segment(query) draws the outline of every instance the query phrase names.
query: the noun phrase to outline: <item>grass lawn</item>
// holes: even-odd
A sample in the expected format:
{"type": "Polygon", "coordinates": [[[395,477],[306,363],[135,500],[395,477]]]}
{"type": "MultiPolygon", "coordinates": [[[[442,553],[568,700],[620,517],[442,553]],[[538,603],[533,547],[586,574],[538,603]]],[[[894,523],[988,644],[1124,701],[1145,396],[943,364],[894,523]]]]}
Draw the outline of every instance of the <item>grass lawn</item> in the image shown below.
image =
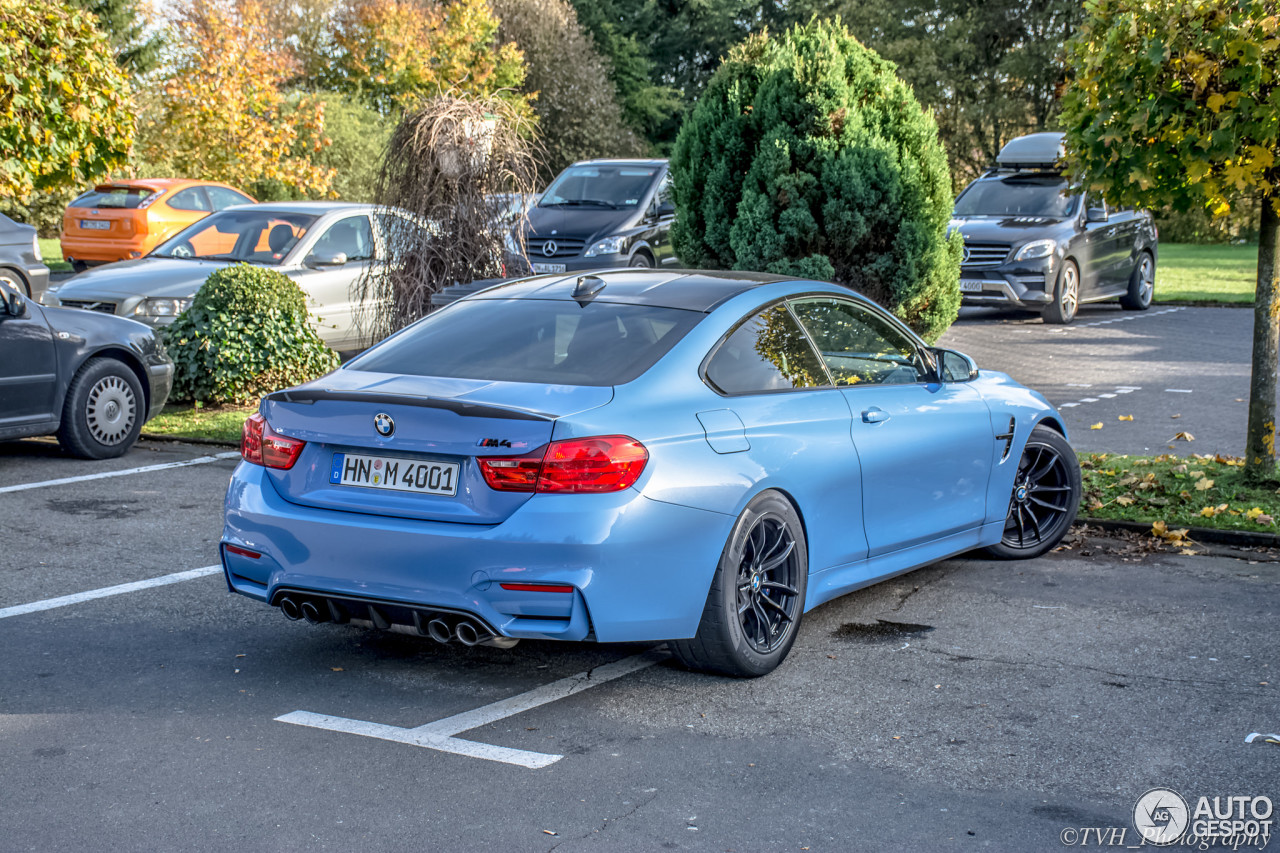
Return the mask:
{"type": "Polygon", "coordinates": [[[143,426],[143,435],[160,435],[170,437],[196,438],[239,443],[244,421],[256,411],[256,407],[215,406],[195,408],[188,404],[179,405],[171,404],[165,406],[160,415],[143,426]]]}
{"type": "Polygon", "coordinates": [[[1280,492],[1274,485],[1258,487],[1244,483],[1243,460],[1235,457],[1190,455],[1186,457],[1167,455],[1140,457],[1105,454],[1080,454],[1084,491],[1080,509],[1081,516],[1147,523],[1164,522],[1167,529],[1198,527],[1249,531],[1280,532],[1275,522],[1280,516],[1280,492]]]}
{"type": "Polygon", "coordinates": [[[62,260],[59,238],[39,238],[40,250],[45,263],[52,272],[72,272],[71,265],[62,260]]]}
{"type": "Polygon", "coordinates": [[[1160,243],[1155,292],[1155,301],[1177,301],[1239,303],[1252,304],[1254,298],[1257,269],[1257,245],[1204,245],[1160,243]]]}

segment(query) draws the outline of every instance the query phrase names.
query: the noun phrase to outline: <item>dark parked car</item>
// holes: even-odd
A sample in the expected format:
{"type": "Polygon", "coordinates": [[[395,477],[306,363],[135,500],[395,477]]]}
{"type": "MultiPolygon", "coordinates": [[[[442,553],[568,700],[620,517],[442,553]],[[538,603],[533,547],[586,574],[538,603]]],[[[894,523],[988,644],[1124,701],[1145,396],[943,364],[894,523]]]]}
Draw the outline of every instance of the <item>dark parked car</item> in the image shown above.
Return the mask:
{"type": "Polygon", "coordinates": [[[578,162],[566,168],[543,192],[537,204],[528,209],[524,238],[527,255],[534,273],[560,273],[602,268],[671,266],[677,262],[671,248],[669,234],[674,217],[667,160],[649,159],[641,160],[594,160],[578,162]]]}
{"type": "Polygon", "coordinates": [[[1080,304],[1117,298],[1126,310],[1146,310],[1152,302],[1157,256],[1157,231],[1149,211],[1109,208],[1102,199],[1074,190],[1058,168],[1062,154],[1062,133],[1039,133],[1013,139],[1001,150],[996,167],[969,185],[957,199],[951,225],[965,236],[960,286],[965,304],[1005,304],[1042,311],[1046,323],[1071,323],[1080,304]]]}
{"type": "Polygon", "coordinates": [[[149,327],[134,321],[92,312],[39,306],[12,287],[0,286],[0,440],[55,434],[66,451],[79,457],[101,459],[123,455],[136,441],[143,423],[161,411],[172,386],[173,365],[149,327]]]}
{"type": "Polygon", "coordinates": [[[39,301],[47,288],[49,281],[49,269],[43,262],[39,246],[36,229],[32,226],[18,223],[0,213],[0,288],[7,286],[18,290],[33,300],[39,301]]]}

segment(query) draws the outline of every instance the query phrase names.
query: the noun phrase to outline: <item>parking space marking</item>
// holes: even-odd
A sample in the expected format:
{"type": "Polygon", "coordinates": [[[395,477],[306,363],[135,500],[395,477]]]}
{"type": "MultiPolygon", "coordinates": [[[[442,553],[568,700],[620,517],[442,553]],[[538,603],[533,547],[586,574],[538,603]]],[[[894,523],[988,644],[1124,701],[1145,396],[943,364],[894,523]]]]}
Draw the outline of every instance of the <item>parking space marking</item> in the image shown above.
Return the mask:
{"type": "Polygon", "coordinates": [[[1093,327],[1170,314],[1184,310],[1187,306],[1178,306],[1159,311],[1137,312],[1118,317],[1087,323],[1078,323],[1052,328],[1051,333],[1065,334],[1075,329],[1093,327]]]}
{"type": "Polygon", "coordinates": [[[414,728],[404,728],[302,711],[297,711],[274,718],[280,722],[375,738],[534,769],[539,769],[559,761],[564,755],[541,753],[492,745],[454,737],[459,734],[570,696],[590,688],[644,669],[667,659],[666,651],[652,650],[561,679],[515,696],[414,728]]]}
{"type": "Polygon", "coordinates": [[[134,582],[127,583],[5,608],[0,608],[0,619],[68,606],[91,600],[119,595],[211,575],[222,571],[221,565],[213,565],[134,582]]]}
{"type": "Polygon", "coordinates": [[[86,475],[0,487],[0,494],[39,488],[150,472],[205,464],[242,456],[238,450],[188,460],[86,475]]]}
{"type": "MultiPolygon", "coordinates": [[[[1059,409],[1078,407],[1083,404],[1087,404],[1097,402],[1101,399],[1115,399],[1117,395],[1128,394],[1142,390],[1141,387],[1131,386],[1118,386],[1114,389],[1114,393],[1100,393],[1095,397],[1083,397],[1075,401],[1056,404],[1059,409]]],[[[1081,386],[1068,386],[1071,387],[1083,387],[1081,386]]]]}

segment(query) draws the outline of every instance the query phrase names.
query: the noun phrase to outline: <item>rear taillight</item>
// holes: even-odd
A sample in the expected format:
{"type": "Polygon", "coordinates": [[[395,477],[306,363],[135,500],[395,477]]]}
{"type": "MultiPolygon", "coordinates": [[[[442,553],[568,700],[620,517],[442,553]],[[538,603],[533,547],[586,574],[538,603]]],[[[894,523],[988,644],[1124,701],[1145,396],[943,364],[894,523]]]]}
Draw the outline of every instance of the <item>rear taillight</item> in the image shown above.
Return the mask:
{"type": "Polygon", "coordinates": [[[242,433],[241,452],[242,458],[248,462],[270,468],[288,470],[294,465],[305,445],[304,441],[281,436],[273,430],[260,413],[256,413],[245,421],[242,433]]]}
{"type": "Polygon", "coordinates": [[[621,491],[631,487],[641,475],[649,456],[643,445],[630,437],[614,435],[554,442],[526,456],[488,457],[478,459],[481,471],[488,485],[495,490],[504,491],[550,493],[603,493],[621,491]]]}

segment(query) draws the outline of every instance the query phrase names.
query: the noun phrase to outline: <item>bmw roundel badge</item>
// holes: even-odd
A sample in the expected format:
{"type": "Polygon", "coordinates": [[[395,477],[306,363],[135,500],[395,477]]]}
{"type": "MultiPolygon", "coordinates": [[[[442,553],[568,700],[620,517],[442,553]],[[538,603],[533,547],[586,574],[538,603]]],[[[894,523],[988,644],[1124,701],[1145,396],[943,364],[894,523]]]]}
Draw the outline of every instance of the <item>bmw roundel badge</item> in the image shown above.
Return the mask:
{"type": "Polygon", "coordinates": [[[374,425],[377,432],[384,437],[389,437],[395,432],[395,425],[394,421],[390,415],[386,413],[379,413],[374,416],[374,425]]]}

